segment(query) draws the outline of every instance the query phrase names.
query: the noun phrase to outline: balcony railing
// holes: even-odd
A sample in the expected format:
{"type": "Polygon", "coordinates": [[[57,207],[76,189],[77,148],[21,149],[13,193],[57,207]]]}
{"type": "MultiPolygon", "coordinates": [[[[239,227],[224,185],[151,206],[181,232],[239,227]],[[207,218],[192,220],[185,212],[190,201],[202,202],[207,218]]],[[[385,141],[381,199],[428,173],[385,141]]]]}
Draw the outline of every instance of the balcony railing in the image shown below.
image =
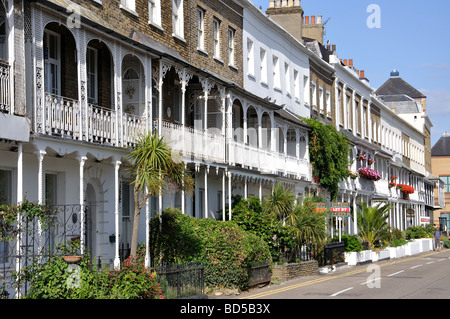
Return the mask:
{"type": "MultiPolygon", "coordinates": [[[[190,156],[203,159],[204,161],[225,163],[225,136],[217,133],[212,130],[205,131],[205,130],[187,126],[177,123],[163,121],[161,126],[162,130],[161,134],[168,143],[172,150],[182,153],[185,156],[190,156]]],[[[154,127],[158,128],[159,120],[154,120],[154,127]]]]}
{"type": "Polygon", "coordinates": [[[10,67],[8,63],[9,62],[3,61],[5,60],[0,59],[0,112],[5,113],[10,113],[11,111],[11,102],[10,98],[11,94],[10,85],[10,67]]]}
{"type": "Polygon", "coordinates": [[[118,115],[116,111],[93,104],[88,104],[87,108],[81,106],[80,101],[61,96],[57,96],[49,93],[45,93],[45,101],[43,111],[43,122],[44,134],[49,135],[62,137],[75,140],[84,140],[92,143],[116,146],[130,147],[134,144],[139,133],[144,132],[146,127],[146,122],[145,118],[125,113],[118,115]]]}
{"type": "Polygon", "coordinates": [[[249,145],[242,142],[232,141],[231,143],[230,156],[230,161],[237,164],[260,170],[262,173],[291,175],[300,178],[304,178],[311,181],[312,170],[307,160],[278,152],[274,152],[267,149],[264,149],[249,145]]]}

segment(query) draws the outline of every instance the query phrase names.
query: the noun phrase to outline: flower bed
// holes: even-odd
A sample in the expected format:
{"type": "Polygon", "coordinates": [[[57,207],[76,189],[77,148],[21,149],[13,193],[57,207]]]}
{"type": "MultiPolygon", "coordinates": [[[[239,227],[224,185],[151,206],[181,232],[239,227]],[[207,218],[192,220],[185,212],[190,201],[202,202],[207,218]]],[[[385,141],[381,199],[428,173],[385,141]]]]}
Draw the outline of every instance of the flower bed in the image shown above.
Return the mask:
{"type": "Polygon", "coordinates": [[[366,167],[364,168],[360,168],[358,171],[361,177],[365,178],[369,180],[377,181],[381,179],[381,174],[376,171],[366,167]]]}

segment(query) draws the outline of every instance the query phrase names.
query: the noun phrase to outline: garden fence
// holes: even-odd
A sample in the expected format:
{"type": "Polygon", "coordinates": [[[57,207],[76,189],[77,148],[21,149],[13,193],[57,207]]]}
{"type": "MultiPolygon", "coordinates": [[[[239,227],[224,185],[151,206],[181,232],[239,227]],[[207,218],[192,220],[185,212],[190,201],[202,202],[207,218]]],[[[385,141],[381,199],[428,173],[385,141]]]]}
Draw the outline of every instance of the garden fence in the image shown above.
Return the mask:
{"type": "MultiPolygon", "coordinates": [[[[43,228],[36,218],[29,220],[23,216],[20,216],[20,221],[13,225],[13,233],[2,232],[0,236],[0,276],[1,280],[0,293],[0,298],[4,299],[13,298],[26,295],[29,288],[29,282],[25,280],[18,282],[14,273],[19,273],[25,268],[32,265],[35,261],[44,262],[50,257],[57,255],[57,246],[81,237],[81,217],[82,207],[78,204],[74,205],[63,205],[49,207],[52,213],[49,225],[43,228]]],[[[90,208],[84,205],[84,213],[90,208]]]]}
{"type": "Polygon", "coordinates": [[[186,297],[201,296],[205,294],[204,271],[204,267],[202,263],[194,263],[178,264],[168,264],[164,263],[158,267],[156,267],[157,278],[163,294],[166,299],[184,298],[186,297]]]}

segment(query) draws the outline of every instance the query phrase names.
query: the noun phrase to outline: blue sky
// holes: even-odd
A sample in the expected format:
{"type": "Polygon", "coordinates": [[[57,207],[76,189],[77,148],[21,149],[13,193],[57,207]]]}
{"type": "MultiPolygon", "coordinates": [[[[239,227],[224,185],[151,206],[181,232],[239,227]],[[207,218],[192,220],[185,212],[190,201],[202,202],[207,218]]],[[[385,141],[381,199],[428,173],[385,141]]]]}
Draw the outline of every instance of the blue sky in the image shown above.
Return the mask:
{"type": "MultiPolygon", "coordinates": [[[[427,113],[433,123],[432,134],[432,146],[436,143],[444,131],[450,131],[450,0],[432,0],[428,1],[410,0],[368,0],[300,0],[305,16],[322,15],[324,23],[327,19],[326,27],[325,44],[328,40],[336,45],[339,58],[346,59],[353,59],[355,67],[360,70],[365,70],[365,74],[373,88],[378,88],[388,79],[392,70],[397,69],[404,80],[427,96],[427,113]],[[368,28],[367,21],[373,12],[366,12],[370,4],[377,4],[380,10],[380,28],[368,28]]],[[[270,0],[251,0],[257,7],[261,6],[264,12],[267,8],[270,0]]]]}

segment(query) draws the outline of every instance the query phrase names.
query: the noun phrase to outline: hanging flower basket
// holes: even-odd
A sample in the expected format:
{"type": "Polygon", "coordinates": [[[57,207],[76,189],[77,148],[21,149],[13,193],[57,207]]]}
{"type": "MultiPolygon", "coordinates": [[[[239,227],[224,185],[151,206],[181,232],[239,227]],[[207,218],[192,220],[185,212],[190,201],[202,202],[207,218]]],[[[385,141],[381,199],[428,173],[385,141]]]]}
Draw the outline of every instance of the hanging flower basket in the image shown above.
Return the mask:
{"type": "Polygon", "coordinates": [[[369,159],[368,161],[368,165],[371,165],[375,163],[375,160],[373,159],[369,159]]]}
{"type": "Polygon", "coordinates": [[[376,171],[366,167],[364,168],[360,168],[358,171],[360,175],[360,177],[370,180],[377,181],[381,179],[381,174],[376,171]]]}
{"type": "Polygon", "coordinates": [[[357,160],[360,161],[366,161],[367,159],[367,155],[363,152],[364,153],[359,153],[357,156],[357,160]]]}

